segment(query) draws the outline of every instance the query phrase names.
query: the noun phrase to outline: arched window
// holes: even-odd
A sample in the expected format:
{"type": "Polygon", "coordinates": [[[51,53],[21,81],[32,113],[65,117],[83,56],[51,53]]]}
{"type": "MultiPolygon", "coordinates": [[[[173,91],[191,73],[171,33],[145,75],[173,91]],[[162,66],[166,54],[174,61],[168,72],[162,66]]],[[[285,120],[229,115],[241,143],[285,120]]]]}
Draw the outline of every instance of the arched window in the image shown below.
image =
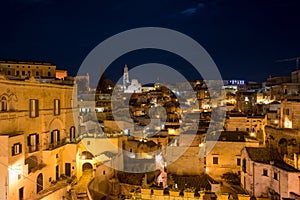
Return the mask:
{"type": "Polygon", "coordinates": [[[39,193],[42,189],[43,191],[43,175],[44,174],[40,173],[37,178],[37,193],[39,193]]]}
{"type": "Polygon", "coordinates": [[[8,110],[7,105],[7,99],[4,95],[1,99],[1,111],[7,111],[8,110]]]}

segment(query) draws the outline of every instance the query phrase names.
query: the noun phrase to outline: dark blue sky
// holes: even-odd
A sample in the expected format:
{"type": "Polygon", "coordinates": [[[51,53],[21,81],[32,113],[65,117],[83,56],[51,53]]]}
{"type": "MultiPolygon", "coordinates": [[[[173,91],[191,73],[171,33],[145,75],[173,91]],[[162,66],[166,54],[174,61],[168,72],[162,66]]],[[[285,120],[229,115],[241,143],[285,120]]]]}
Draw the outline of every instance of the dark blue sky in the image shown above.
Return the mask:
{"type": "MultiPolygon", "coordinates": [[[[289,75],[291,71],[295,69],[295,62],[275,63],[279,59],[300,56],[300,2],[296,0],[183,0],[179,1],[173,0],[93,0],[84,1],[80,0],[67,1],[63,0],[8,0],[0,2],[0,21],[1,25],[0,38],[0,59],[46,60],[56,63],[59,68],[67,68],[71,74],[75,74],[83,60],[90,51],[101,42],[111,36],[125,30],[139,27],[152,26],[170,28],[181,32],[191,37],[200,43],[209,53],[217,65],[224,79],[230,79],[234,78],[250,80],[263,81],[270,75],[289,75]]],[[[112,64],[106,75],[112,79],[116,79],[121,75],[123,66],[126,62],[129,67],[150,62],[159,62],[173,66],[181,72],[193,79],[198,77],[189,65],[175,56],[155,51],[140,51],[122,57],[112,64]]]]}

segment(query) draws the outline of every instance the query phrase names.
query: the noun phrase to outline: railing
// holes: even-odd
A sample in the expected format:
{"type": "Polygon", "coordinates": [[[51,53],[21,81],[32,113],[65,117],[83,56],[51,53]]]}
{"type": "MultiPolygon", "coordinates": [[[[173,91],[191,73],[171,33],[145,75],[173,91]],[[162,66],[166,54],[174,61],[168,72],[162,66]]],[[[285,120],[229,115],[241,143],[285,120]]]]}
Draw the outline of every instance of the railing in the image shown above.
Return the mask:
{"type": "Polygon", "coordinates": [[[28,152],[31,153],[38,151],[40,149],[38,145],[33,145],[35,146],[28,146],[28,152]]]}
{"type": "Polygon", "coordinates": [[[83,138],[79,137],[77,138],[75,140],[75,138],[71,140],[68,138],[64,138],[60,141],[52,143],[48,143],[44,144],[45,146],[45,150],[52,150],[60,147],[67,144],[76,144],[83,138]]]}
{"type": "Polygon", "coordinates": [[[66,140],[65,139],[57,142],[46,144],[46,150],[51,150],[62,146],[66,144],[66,140]]]}

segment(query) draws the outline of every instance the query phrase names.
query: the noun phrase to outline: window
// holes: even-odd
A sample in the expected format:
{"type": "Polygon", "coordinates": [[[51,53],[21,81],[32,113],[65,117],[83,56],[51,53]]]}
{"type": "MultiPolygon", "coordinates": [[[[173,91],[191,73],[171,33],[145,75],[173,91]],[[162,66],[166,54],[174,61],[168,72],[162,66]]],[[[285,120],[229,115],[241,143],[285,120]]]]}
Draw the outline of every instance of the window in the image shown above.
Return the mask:
{"type": "Polygon", "coordinates": [[[24,76],[25,75],[25,71],[22,71],[22,75],[24,76]]]}
{"type": "Polygon", "coordinates": [[[243,159],[242,169],[245,174],[246,172],[246,159],[243,159]]]}
{"type": "Polygon", "coordinates": [[[58,99],[54,99],[54,115],[60,115],[60,100],[58,99]]]}
{"type": "Polygon", "coordinates": [[[236,131],[239,131],[239,128],[236,128],[236,131]]]}
{"type": "Polygon", "coordinates": [[[7,99],[4,95],[1,99],[1,111],[7,111],[8,110],[7,105],[7,99]]]}
{"type": "Polygon", "coordinates": [[[52,145],[56,145],[60,140],[60,134],[59,130],[53,130],[51,133],[51,143],[52,145]]]}
{"type": "Polygon", "coordinates": [[[17,143],[13,145],[12,148],[12,156],[18,155],[22,153],[22,144],[21,143],[17,143]]]}
{"type": "Polygon", "coordinates": [[[217,166],[218,162],[218,157],[213,157],[213,164],[216,164],[217,166]]]}
{"type": "Polygon", "coordinates": [[[19,76],[20,75],[20,71],[16,71],[16,76],[19,76]]]}
{"type": "Polygon", "coordinates": [[[289,115],[289,109],[285,109],[285,110],[284,114],[289,115]]]}
{"type": "Polygon", "coordinates": [[[51,73],[49,71],[48,74],[49,78],[51,75],[51,73]]]}
{"type": "Polygon", "coordinates": [[[75,139],[75,128],[73,125],[70,129],[70,141],[76,140],[75,139]]]}
{"type": "Polygon", "coordinates": [[[274,179],[277,180],[278,180],[278,173],[274,172],[274,179]]]}
{"type": "Polygon", "coordinates": [[[27,138],[27,144],[29,149],[29,153],[33,152],[38,151],[39,139],[39,135],[37,134],[30,134],[27,138]]]}
{"type": "Polygon", "coordinates": [[[7,75],[11,75],[11,71],[7,71],[7,75]]]}
{"type": "Polygon", "coordinates": [[[38,117],[39,115],[39,101],[35,99],[30,99],[30,117],[33,118],[38,117]]]}
{"type": "Polygon", "coordinates": [[[240,166],[241,164],[241,159],[239,158],[237,158],[237,166],[240,166]]]}
{"type": "Polygon", "coordinates": [[[37,76],[39,76],[39,72],[37,70],[36,75],[37,76]]]}
{"type": "Polygon", "coordinates": [[[268,176],[268,170],[267,169],[263,169],[263,176],[268,176]]]}

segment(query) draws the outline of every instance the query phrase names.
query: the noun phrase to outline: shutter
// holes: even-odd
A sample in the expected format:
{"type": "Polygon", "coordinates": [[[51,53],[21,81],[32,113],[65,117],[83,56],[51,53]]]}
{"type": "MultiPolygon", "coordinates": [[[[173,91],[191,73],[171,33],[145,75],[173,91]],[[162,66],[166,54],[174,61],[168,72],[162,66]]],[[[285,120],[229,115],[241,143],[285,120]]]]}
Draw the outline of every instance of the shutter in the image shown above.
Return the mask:
{"type": "Polygon", "coordinates": [[[72,126],[70,129],[70,133],[69,138],[70,136],[70,140],[71,142],[73,138],[72,131],[72,126]]]}
{"type": "Polygon", "coordinates": [[[60,100],[58,100],[58,115],[60,115],[60,100]]]}
{"type": "Polygon", "coordinates": [[[39,100],[34,100],[36,101],[35,106],[35,116],[38,117],[39,115],[39,100]]]}
{"type": "Polygon", "coordinates": [[[51,135],[51,142],[53,145],[54,141],[54,132],[52,130],[51,135]]]}
{"type": "Polygon", "coordinates": [[[57,141],[60,141],[60,132],[61,131],[57,130],[57,141]]]}
{"type": "Polygon", "coordinates": [[[19,152],[21,155],[22,151],[22,144],[19,144],[19,152]]]}
{"type": "Polygon", "coordinates": [[[56,114],[56,99],[54,99],[53,104],[53,113],[55,117],[56,114]]]}
{"type": "Polygon", "coordinates": [[[31,137],[30,139],[30,134],[27,138],[27,145],[30,146],[32,145],[30,141],[31,137]]]}
{"type": "Polygon", "coordinates": [[[14,146],[11,147],[12,151],[12,156],[16,155],[15,154],[14,150],[14,146]]]}
{"type": "Polygon", "coordinates": [[[36,144],[38,147],[39,143],[39,134],[36,134],[36,144]]]}
{"type": "Polygon", "coordinates": [[[32,103],[33,104],[32,100],[31,99],[29,102],[29,113],[30,117],[33,117],[33,112],[32,114],[33,107],[32,103]]]}

